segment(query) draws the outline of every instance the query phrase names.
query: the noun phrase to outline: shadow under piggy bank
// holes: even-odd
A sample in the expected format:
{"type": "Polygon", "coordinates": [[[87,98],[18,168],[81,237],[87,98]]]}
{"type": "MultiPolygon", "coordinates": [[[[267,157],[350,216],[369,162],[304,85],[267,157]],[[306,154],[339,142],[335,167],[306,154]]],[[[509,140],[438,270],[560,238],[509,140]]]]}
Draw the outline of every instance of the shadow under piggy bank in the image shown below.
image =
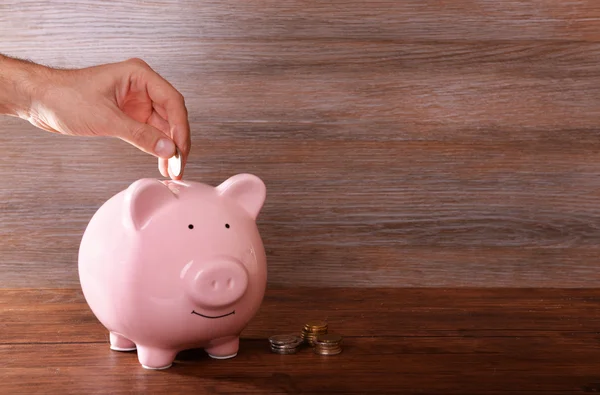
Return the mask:
{"type": "MultiPolygon", "coordinates": [[[[242,339],[243,350],[238,357],[233,360],[210,364],[203,363],[210,357],[201,349],[195,349],[183,351],[179,353],[176,360],[178,364],[177,368],[169,371],[169,375],[176,375],[178,385],[184,386],[197,383],[201,379],[203,390],[212,393],[223,393],[233,391],[237,393],[253,393],[257,391],[271,393],[303,393],[297,384],[303,381],[307,372],[298,366],[299,355],[279,355],[271,352],[267,339],[242,339]]],[[[308,350],[303,350],[307,357],[319,357],[308,350]]]]}

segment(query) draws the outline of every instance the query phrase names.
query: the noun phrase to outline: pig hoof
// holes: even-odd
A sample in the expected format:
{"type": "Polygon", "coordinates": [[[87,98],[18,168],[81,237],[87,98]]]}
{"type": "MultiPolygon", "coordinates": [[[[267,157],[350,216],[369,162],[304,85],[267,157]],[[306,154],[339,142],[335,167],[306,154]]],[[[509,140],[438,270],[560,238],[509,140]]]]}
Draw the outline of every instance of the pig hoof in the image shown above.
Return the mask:
{"type": "Polygon", "coordinates": [[[142,366],[144,369],[153,370],[162,370],[170,368],[172,365],[172,363],[168,365],[163,367],[152,367],[142,364],[142,366]]]}
{"type": "Polygon", "coordinates": [[[227,359],[235,357],[237,355],[239,348],[239,337],[235,336],[228,336],[211,341],[209,345],[205,349],[206,353],[212,358],[217,359],[227,359]]]}
{"type": "Polygon", "coordinates": [[[138,346],[138,359],[140,363],[143,367],[147,369],[158,370],[166,369],[170,367],[175,359],[177,352],[176,350],[169,350],[153,348],[142,346],[138,346]]]}
{"type": "Polygon", "coordinates": [[[132,351],[137,349],[135,343],[124,337],[116,333],[110,332],[110,349],[117,351],[132,351]]]}
{"type": "Polygon", "coordinates": [[[225,359],[229,359],[234,357],[237,356],[237,352],[231,355],[225,356],[220,356],[208,354],[211,358],[222,360],[225,359]]]}
{"type": "Polygon", "coordinates": [[[136,349],[136,347],[128,348],[122,348],[114,346],[111,345],[110,348],[111,350],[124,352],[135,351],[136,349]]]}

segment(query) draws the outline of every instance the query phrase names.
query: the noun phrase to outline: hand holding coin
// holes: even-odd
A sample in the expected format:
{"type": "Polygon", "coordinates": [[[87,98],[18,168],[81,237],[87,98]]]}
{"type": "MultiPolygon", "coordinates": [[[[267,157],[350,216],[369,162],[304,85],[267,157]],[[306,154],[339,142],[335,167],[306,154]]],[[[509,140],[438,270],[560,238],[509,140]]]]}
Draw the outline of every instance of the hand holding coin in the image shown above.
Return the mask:
{"type": "Polygon", "coordinates": [[[57,69],[0,55],[0,113],[22,118],[39,128],[50,132],[74,136],[108,136],[118,138],[129,143],[142,151],[158,158],[158,168],[162,176],[180,180],[191,148],[188,115],[183,95],[141,59],[131,59],[122,62],[106,64],[77,69],[57,69]]]}

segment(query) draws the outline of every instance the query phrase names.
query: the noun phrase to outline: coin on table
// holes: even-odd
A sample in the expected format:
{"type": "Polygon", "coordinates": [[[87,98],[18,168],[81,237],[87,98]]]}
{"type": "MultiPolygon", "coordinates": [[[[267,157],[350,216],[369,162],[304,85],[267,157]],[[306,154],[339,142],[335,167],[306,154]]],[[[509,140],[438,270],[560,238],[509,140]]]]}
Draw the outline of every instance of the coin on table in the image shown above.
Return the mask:
{"type": "Polygon", "coordinates": [[[308,329],[319,330],[328,328],[327,327],[327,323],[324,321],[310,321],[305,324],[305,327],[308,329]]]}
{"type": "Polygon", "coordinates": [[[180,151],[176,146],[176,152],[172,157],[168,159],[168,166],[173,176],[178,176],[181,174],[182,164],[182,156],[180,151]]]}
{"type": "Polygon", "coordinates": [[[283,355],[288,355],[297,354],[297,348],[289,349],[273,349],[273,348],[271,349],[272,353],[283,355]]]}
{"type": "Polygon", "coordinates": [[[331,349],[325,349],[317,347],[313,349],[313,351],[314,353],[320,355],[336,355],[341,353],[342,351],[342,349],[338,347],[339,348],[331,349]]]}
{"type": "Polygon", "coordinates": [[[341,335],[333,333],[318,335],[315,342],[322,343],[339,343],[343,340],[342,339],[341,335]]]}
{"type": "Polygon", "coordinates": [[[298,342],[297,342],[285,344],[271,344],[271,348],[281,349],[286,348],[284,349],[298,348],[302,343],[302,341],[298,342]]]}
{"type": "Polygon", "coordinates": [[[273,344],[279,345],[288,344],[292,344],[297,342],[301,339],[293,335],[274,335],[269,338],[269,341],[273,344]]]}

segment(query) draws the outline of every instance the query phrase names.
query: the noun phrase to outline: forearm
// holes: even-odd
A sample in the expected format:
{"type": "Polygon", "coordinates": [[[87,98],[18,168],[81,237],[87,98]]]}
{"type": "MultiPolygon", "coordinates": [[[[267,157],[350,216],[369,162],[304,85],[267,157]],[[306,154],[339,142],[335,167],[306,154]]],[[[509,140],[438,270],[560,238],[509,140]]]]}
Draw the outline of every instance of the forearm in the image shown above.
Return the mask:
{"type": "Polygon", "coordinates": [[[0,54],[0,114],[27,118],[29,110],[34,99],[34,93],[40,86],[43,74],[46,72],[45,67],[33,63],[4,56],[0,54]]]}

